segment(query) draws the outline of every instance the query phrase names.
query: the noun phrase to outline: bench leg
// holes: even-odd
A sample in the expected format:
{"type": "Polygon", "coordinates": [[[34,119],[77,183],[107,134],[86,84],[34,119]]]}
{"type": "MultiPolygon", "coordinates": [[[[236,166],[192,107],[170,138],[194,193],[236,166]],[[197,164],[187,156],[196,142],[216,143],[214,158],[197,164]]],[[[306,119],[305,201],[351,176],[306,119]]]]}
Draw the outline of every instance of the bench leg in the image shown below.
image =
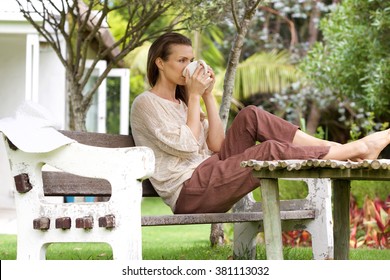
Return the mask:
{"type": "Polygon", "coordinates": [[[283,253],[282,232],[281,228],[280,207],[278,179],[261,179],[261,187],[263,207],[263,220],[265,240],[267,260],[283,260],[283,253]]]}
{"type": "Polygon", "coordinates": [[[234,224],[234,259],[245,260],[252,260],[256,258],[256,237],[259,231],[259,222],[245,222],[243,223],[238,223],[234,224]]]}
{"type": "MultiPolygon", "coordinates": [[[[110,241],[110,245],[112,249],[113,256],[113,260],[142,260],[142,239],[140,238],[136,239],[132,238],[130,239],[126,236],[121,237],[123,238],[118,238],[114,241],[112,240],[110,241]]],[[[128,234],[135,234],[130,231],[129,231],[124,234],[130,235],[128,234]]]]}
{"type": "Polygon", "coordinates": [[[350,181],[344,180],[333,180],[333,190],[334,198],[333,196],[334,206],[334,241],[335,245],[334,258],[337,260],[345,260],[349,259],[349,252],[350,230],[349,208],[350,196],[350,181]]]}
{"type": "Polygon", "coordinates": [[[110,245],[112,249],[113,256],[113,260],[142,260],[142,255],[138,253],[140,252],[137,250],[132,250],[128,248],[132,246],[118,242],[111,242],[110,245]]]}
{"type": "Polygon", "coordinates": [[[310,206],[315,208],[316,212],[316,216],[314,220],[307,221],[307,229],[310,233],[312,238],[312,242],[313,258],[317,260],[329,259],[333,259],[334,255],[333,252],[334,248],[333,233],[333,221],[332,216],[331,193],[331,181],[328,179],[305,179],[308,186],[308,195],[307,199],[310,206]]]}
{"type": "MultiPolygon", "coordinates": [[[[17,243],[17,260],[46,260],[46,250],[49,244],[42,244],[39,242],[24,242],[23,243],[22,238],[18,238],[17,243]]],[[[29,238],[25,238],[24,240],[30,240],[29,238]]],[[[38,240],[33,240],[36,241],[38,240]]]]}

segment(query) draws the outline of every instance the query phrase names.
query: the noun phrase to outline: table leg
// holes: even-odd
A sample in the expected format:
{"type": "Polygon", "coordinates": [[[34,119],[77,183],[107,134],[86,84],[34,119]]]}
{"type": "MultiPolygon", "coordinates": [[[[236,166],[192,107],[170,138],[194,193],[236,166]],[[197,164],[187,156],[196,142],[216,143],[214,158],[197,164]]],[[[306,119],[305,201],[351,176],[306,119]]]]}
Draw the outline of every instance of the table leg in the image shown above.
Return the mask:
{"type": "Polygon", "coordinates": [[[263,216],[264,233],[265,237],[266,253],[268,260],[283,260],[283,255],[282,232],[281,228],[280,207],[279,194],[278,179],[261,179],[262,204],[263,216]]]}
{"type": "Polygon", "coordinates": [[[333,180],[333,191],[334,225],[334,259],[339,260],[345,260],[349,259],[350,226],[349,212],[350,204],[350,181],[346,180],[333,180]]]}

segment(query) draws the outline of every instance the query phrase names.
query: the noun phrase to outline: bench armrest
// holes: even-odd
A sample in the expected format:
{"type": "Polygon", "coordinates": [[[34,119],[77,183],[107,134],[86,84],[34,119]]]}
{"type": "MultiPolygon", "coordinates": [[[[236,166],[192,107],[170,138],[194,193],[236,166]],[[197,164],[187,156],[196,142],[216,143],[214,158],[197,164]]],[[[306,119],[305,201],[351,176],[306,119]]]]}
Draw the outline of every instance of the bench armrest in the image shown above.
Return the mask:
{"type": "Polygon", "coordinates": [[[155,160],[153,152],[150,148],[144,147],[105,148],[86,145],[74,142],[47,153],[27,153],[20,150],[11,150],[6,143],[7,151],[11,163],[13,176],[25,173],[31,177],[37,176],[41,181],[42,173],[42,166],[47,165],[61,171],[85,177],[105,179],[110,182],[114,193],[115,188],[124,188],[123,183],[136,180],[142,180],[151,176],[154,171],[155,160]]]}

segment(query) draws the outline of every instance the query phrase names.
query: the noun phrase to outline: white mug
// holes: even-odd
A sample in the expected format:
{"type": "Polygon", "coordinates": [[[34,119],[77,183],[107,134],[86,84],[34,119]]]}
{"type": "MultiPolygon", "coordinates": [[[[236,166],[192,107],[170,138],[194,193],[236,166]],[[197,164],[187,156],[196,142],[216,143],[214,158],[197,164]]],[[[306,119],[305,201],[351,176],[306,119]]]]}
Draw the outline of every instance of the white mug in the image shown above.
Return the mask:
{"type": "Polygon", "coordinates": [[[199,61],[194,61],[188,64],[185,68],[182,73],[183,76],[186,76],[186,72],[188,69],[189,73],[190,77],[191,77],[199,65],[203,65],[205,75],[207,73],[208,67],[204,60],[197,60],[199,61]]]}

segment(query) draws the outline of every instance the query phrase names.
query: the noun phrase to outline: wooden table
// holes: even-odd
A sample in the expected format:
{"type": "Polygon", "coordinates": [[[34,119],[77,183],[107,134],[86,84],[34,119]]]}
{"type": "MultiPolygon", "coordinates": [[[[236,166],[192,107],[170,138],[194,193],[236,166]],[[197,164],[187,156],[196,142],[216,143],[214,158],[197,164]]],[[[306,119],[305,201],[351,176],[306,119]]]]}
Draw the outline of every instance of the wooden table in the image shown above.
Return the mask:
{"type": "Polygon", "coordinates": [[[332,181],[333,197],[333,214],[334,254],[334,259],[341,260],[349,259],[350,224],[349,215],[350,193],[350,182],[353,180],[385,181],[390,180],[390,160],[381,159],[377,160],[359,162],[355,162],[328,160],[297,160],[275,161],[260,161],[252,160],[246,161],[241,164],[244,167],[252,168],[255,176],[261,179],[261,187],[264,219],[263,217],[267,259],[283,259],[282,233],[281,228],[279,194],[278,179],[305,178],[328,178],[332,181]]]}

